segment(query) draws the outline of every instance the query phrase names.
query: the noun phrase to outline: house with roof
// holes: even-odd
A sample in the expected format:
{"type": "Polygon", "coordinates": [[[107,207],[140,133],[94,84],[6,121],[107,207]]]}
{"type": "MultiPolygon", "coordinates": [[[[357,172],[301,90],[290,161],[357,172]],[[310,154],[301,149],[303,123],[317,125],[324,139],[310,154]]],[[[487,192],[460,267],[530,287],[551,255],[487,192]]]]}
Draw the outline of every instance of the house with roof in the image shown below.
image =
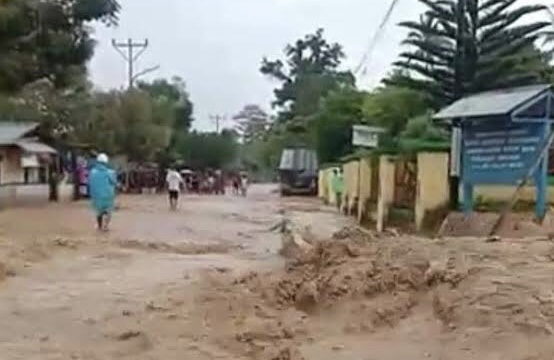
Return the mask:
{"type": "Polygon", "coordinates": [[[0,122],[0,207],[2,207],[24,202],[48,201],[51,195],[49,183],[50,175],[57,165],[57,151],[53,148],[39,140],[38,133],[38,124],[34,123],[0,122]]]}

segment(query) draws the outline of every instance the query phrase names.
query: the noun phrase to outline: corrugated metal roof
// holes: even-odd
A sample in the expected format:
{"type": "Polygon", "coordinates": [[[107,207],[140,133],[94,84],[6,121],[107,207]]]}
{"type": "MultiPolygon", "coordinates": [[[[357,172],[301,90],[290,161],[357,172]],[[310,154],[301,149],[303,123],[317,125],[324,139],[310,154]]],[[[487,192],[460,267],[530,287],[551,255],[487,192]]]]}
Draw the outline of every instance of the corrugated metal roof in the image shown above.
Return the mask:
{"type": "Polygon", "coordinates": [[[550,90],[550,85],[536,85],[530,86],[506,89],[480,93],[460,99],[442,110],[433,117],[436,119],[447,119],[477,117],[507,115],[525,102],[530,100],[540,95],[545,91],[550,90]]]}
{"type": "Polygon", "coordinates": [[[57,151],[51,147],[43,143],[39,142],[35,140],[28,140],[24,139],[24,140],[19,141],[15,144],[25,151],[30,153],[41,154],[41,153],[46,154],[53,154],[57,153],[57,151]]]}
{"type": "Polygon", "coordinates": [[[15,144],[16,141],[28,133],[34,130],[39,124],[33,123],[27,123],[5,122],[0,122],[0,145],[15,144]]]}

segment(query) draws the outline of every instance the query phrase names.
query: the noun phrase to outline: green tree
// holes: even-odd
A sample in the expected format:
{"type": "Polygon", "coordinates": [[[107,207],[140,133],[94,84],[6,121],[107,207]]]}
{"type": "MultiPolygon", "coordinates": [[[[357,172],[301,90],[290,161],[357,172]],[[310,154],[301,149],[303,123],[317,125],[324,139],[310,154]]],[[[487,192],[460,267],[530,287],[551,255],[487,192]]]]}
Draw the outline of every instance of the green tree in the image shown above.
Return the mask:
{"type": "Polygon", "coordinates": [[[168,101],[153,97],[144,91],[134,90],[123,92],[115,91],[94,93],[81,107],[81,111],[71,133],[73,141],[91,145],[100,150],[111,154],[124,155],[131,161],[135,161],[140,163],[156,161],[160,155],[168,146],[173,132],[174,114],[172,104],[168,101]]]}
{"type": "Polygon", "coordinates": [[[147,93],[142,91],[130,91],[119,94],[119,108],[119,119],[120,127],[116,133],[116,137],[120,153],[128,155],[129,160],[140,162],[152,161],[156,159],[159,154],[167,148],[170,142],[174,120],[171,105],[168,101],[160,101],[159,99],[153,98],[147,93]]]}
{"type": "Polygon", "coordinates": [[[41,136],[54,143],[60,144],[68,140],[75,141],[75,128],[81,125],[79,121],[85,121],[91,108],[89,91],[92,86],[87,80],[63,90],[55,88],[54,84],[49,79],[41,79],[26,85],[17,93],[10,96],[0,94],[0,112],[4,119],[41,123],[41,136]]]}
{"type": "Polygon", "coordinates": [[[426,142],[429,141],[441,141],[445,142],[449,139],[446,131],[438,127],[433,123],[432,116],[433,113],[431,111],[413,118],[408,121],[405,128],[399,136],[403,139],[414,140],[426,142]]]}
{"type": "Polygon", "coordinates": [[[171,102],[174,108],[175,123],[174,126],[176,132],[188,132],[191,127],[194,120],[193,117],[193,105],[190,99],[190,95],[186,89],[186,85],[184,81],[181,77],[175,76],[169,81],[166,79],[157,79],[150,83],[143,82],[139,82],[138,87],[142,90],[147,92],[155,98],[171,102]]]}
{"type": "Polygon", "coordinates": [[[74,126],[71,138],[74,142],[93,146],[99,150],[111,154],[125,155],[124,150],[120,146],[119,140],[123,130],[123,126],[120,114],[120,93],[115,90],[110,92],[97,92],[89,95],[87,99],[82,103],[81,110],[74,126]]]}
{"type": "Polygon", "coordinates": [[[539,81],[547,64],[539,61],[542,56],[532,48],[540,33],[549,23],[542,21],[528,23],[519,21],[545,8],[539,5],[515,6],[518,0],[418,0],[428,8],[420,21],[409,21],[399,24],[411,31],[404,42],[411,50],[402,53],[396,65],[418,75],[409,81],[410,87],[430,93],[438,106],[447,104],[467,94],[494,88],[530,84],[539,81]],[[541,65],[537,70],[537,60],[541,65]]]}
{"type": "Polygon", "coordinates": [[[353,152],[352,139],[352,125],[362,123],[363,119],[362,109],[366,95],[365,93],[351,89],[343,89],[329,94],[322,102],[318,113],[313,119],[310,127],[314,132],[316,148],[321,162],[330,162],[339,160],[342,157],[353,152]]]}
{"type": "Polygon", "coordinates": [[[166,105],[166,109],[172,113],[165,115],[173,119],[172,128],[172,135],[169,143],[167,147],[159,152],[156,160],[162,167],[166,167],[180,159],[181,157],[177,148],[179,143],[186,137],[191,127],[194,120],[193,115],[193,104],[190,99],[189,93],[187,92],[185,83],[182,78],[175,76],[169,81],[166,79],[156,79],[150,83],[144,82],[139,82],[138,88],[146,92],[155,99],[158,103],[166,105]]]}
{"type": "Polygon", "coordinates": [[[0,61],[0,92],[15,93],[27,84],[42,79],[50,79],[56,88],[66,87],[86,75],[86,63],[93,56],[94,42],[91,36],[90,22],[100,20],[112,25],[116,22],[120,4],[114,0],[65,0],[51,1],[5,0],[0,5],[0,50],[2,54],[0,61]]]}
{"type": "Polygon", "coordinates": [[[336,43],[329,43],[323,36],[323,30],[319,29],[313,34],[308,35],[285,48],[285,61],[280,60],[270,61],[264,57],[260,71],[270,78],[279,82],[280,86],[274,90],[275,100],[272,105],[280,110],[278,121],[288,123],[291,131],[306,132],[307,118],[318,111],[320,100],[327,95],[330,91],[354,85],[354,76],[348,71],[340,71],[339,67],[344,56],[342,46],[336,43]]]}
{"type": "Polygon", "coordinates": [[[407,88],[392,86],[385,86],[374,91],[365,98],[362,110],[364,119],[367,124],[385,128],[388,134],[393,138],[398,136],[405,128],[408,121],[414,117],[425,113],[429,107],[428,100],[424,93],[407,88]]]}
{"type": "Polygon", "coordinates": [[[236,160],[238,148],[237,138],[235,133],[228,131],[223,131],[220,133],[205,133],[194,131],[180,138],[176,148],[181,160],[188,166],[201,169],[212,168],[212,169],[223,168],[231,165],[236,160]]]}
{"type": "Polygon", "coordinates": [[[235,128],[241,136],[244,143],[249,143],[253,141],[262,139],[266,135],[269,125],[269,116],[260,106],[253,104],[245,105],[243,109],[233,117],[237,124],[235,128]]]}

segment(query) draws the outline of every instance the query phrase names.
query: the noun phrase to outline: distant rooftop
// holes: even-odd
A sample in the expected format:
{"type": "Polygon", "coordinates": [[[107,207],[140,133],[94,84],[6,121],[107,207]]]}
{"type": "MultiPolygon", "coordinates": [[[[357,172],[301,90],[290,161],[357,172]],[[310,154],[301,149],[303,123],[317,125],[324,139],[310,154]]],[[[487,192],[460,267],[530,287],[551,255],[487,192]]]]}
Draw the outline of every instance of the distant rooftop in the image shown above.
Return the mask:
{"type": "Polygon", "coordinates": [[[19,139],[23,137],[37,128],[38,124],[34,123],[3,122],[0,122],[0,145],[15,144],[19,139]]]}
{"type": "Polygon", "coordinates": [[[508,115],[519,107],[527,102],[539,97],[551,88],[550,85],[536,85],[513,88],[484,92],[462,98],[442,110],[434,116],[435,119],[442,120],[448,120],[458,118],[467,118],[484,117],[508,115]]]}

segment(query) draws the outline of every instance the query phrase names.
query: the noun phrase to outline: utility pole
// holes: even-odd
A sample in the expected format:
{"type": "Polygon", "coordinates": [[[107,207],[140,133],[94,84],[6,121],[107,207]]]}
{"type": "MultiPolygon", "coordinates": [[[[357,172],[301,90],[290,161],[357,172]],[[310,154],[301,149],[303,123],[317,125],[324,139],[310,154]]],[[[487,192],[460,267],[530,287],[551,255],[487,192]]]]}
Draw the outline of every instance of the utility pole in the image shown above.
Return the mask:
{"type": "Polygon", "coordinates": [[[127,63],[128,69],[128,88],[131,89],[133,88],[135,80],[140,76],[152,71],[157,70],[159,66],[147,69],[135,75],[135,63],[146,50],[149,44],[148,38],[141,42],[135,42],[130,38],[125,42],[118,42],[114,39],[112,39],[112,45],[120,54],[127,63]]]}
{"type": "Polygon", "coordinates": [[[213,124],[214,123],[216,126],[216,133],[219,133],[220,131],[220,124],[226,121],[226,116],[216,115],[210,115],[210,118],[213,124]]]}

